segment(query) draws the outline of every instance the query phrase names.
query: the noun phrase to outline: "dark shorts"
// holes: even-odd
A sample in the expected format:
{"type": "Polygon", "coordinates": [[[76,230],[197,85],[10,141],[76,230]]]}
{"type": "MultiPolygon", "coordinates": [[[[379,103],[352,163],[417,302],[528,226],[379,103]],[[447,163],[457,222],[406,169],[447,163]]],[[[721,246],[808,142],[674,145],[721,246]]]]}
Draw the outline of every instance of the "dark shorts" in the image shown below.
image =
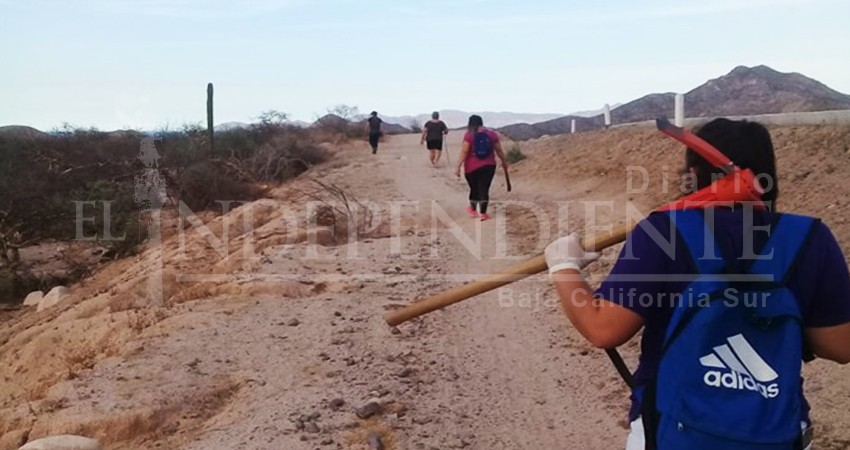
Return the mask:
{"type": "Polygon", "coordinates": [[[370,133],[369,136],[369,142],[372,147],[377,147],[381,136],[380,132],[376,133],[370,133]]]}
{"type": "Polygon", "coordinates": [[[429,150],[442,150],[443,139],[437,139],[435,140],[427,140],[426,143],[426,148],[429,150]]]}

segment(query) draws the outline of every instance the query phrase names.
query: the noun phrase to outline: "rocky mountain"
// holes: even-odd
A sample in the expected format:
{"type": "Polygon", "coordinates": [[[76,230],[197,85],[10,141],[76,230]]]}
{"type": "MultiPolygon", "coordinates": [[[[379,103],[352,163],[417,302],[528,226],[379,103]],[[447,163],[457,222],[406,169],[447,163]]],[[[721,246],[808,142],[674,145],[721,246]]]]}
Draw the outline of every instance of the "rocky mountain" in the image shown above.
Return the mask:
{"type": "Polygon", "coordinates": [[[604,120],[602,115],[598,115],[594,117],[585,117],[574,115],[568,115],[543,122],[532,124],[524,123],[509,125],[504,127],[498,128],[498,131],[514,140],[525,140],[540,137],[547,135],[554,135],[570,133],[572,120],[576,120],[576,132],[588,131],[604,127],[604,120]]]}
{"type": "Polygon", "coordinates": [[[753,67],[738,66],[727,75],[711,80],[689,92],[685,96],[685,112],[690,117],[700,117],[720,115],[738,115],[817,111],[850,109],[850,96],[836,91],[817,81],[798,73],[781,73],[765,65],[753,67]]]}
{"type": "MultiPolygon", "coordinates": [[[[685,112],[687,117],[706,117],[728,115],[749,115],[850,109],[850,96],[836,91],[819,82],[798,73],[783,73],[761,64],[754,67],[738,66],[726,75],[708,81],[685,94],[685,112]]],[[[673,117],[675,93],[653,93],[612,109],[611,114],[613,124],[651,120],[659,116],[673,117]]],[[[545,122],[504,127],[499,130],[517,140],[537,138],[545,135],[569,133],[571,119],[577,118],[577,131],[601,128],[604,124],[601,114],[580,122],[578,116],[567,116],[545,122]]]]}

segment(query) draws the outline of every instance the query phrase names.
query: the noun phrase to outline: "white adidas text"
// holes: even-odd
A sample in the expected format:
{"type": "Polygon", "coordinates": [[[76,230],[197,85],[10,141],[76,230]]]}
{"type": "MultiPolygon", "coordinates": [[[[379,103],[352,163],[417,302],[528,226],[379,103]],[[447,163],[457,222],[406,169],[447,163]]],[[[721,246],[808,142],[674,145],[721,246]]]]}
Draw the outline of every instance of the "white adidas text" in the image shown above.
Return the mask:
{"type": "Polygon", "coordinates": [[[757,392],[767,399],[774,398],[778,396],[780,392],[778,384],[774,383],[766,385],[756,382],[752,377],[733,372],[707,371],[704,377],[704,382],[709,386],[733,389],[754,391],[757,392]]]}

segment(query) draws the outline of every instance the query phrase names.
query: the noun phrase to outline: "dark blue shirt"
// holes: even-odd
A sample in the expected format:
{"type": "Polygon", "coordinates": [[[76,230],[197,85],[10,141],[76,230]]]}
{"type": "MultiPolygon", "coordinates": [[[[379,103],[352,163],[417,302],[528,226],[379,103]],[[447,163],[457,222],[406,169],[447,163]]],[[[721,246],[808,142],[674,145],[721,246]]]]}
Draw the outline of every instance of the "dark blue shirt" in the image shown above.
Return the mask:
{"type": "MultiPolygon", "coordinates": [[[[634,378],[638,386],[644,386],[654,381],[659,365],[664,335],[673,313],[672,298],[686,289],[696,272],[687,249],[678,239],[668,216],[664,214],[652,214],[637,225],[628,239],[608,277],[597,290],[596,295],[634,311],[644,319],[644,325],[639,362],[634,378]]],[[[805,328],[828,327],[850,322],[850,277],[843,253],[828,227],[817,221],[789,279],[789,287],[799,302],[805,328]]],[[[709,210],[714,212],[714,229],[717,246],[723,255],[735,255],[736,273],[744,273],[748,249],[757,250],[756,243],[766,238],[767,233],[753,228],[769,225],[775,218],[773,212],[718,208],[709,210]]],[[[639,406],[633,402],[630,418],[634,420],[639,413],[639,406]]]]}

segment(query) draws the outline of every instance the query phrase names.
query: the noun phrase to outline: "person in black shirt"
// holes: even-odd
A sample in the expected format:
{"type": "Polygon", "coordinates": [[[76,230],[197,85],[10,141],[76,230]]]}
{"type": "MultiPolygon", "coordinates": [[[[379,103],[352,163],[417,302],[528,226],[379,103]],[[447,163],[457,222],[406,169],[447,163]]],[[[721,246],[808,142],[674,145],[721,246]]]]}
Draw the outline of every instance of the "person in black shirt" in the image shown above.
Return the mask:
{"type": "Polygon", "coordinates": [[[369,142],[372,148],[372,154],[376,154],[378,147],[378,143],[382,133],[381,129],[382,121],[378,116],[378,114],[376,111],[372,111],[367,121],[367,127],[369,138],[369,142]]]}
{"type": "Polygon", "coordinates": [[[433,112],[429,121],[424,124],[420,144],[426,143],[426,147],[430,153],[430,159],[432,166],[436,166],[440,158],[443,144],[443,139],[444,135],[448,134],[448,129],[445,123],[439,119],[439,112],[433,112]]]}

